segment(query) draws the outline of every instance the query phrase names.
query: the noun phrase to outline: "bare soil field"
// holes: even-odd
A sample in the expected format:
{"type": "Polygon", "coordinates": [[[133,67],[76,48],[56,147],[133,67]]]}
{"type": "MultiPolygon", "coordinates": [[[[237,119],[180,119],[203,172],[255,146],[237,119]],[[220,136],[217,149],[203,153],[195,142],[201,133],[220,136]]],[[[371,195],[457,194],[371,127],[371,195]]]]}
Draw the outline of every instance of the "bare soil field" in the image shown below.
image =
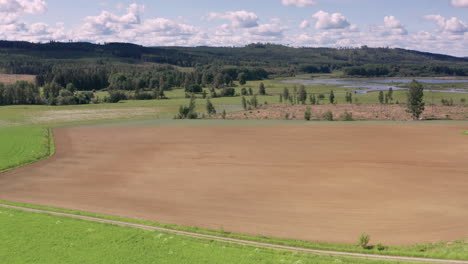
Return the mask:
{"type": "Polygon", "coordinates": [[[0,74],[0,83],[14,83],[17,81],[22,81],[35,82],[35,75],[29,75],[11,74],[0,74]]]}
{"type": "MultiPolygon", "coordinates": [[[[320,120],[325,112],[332,111],[335,120],[340,120],[345,112],[352,113],[354,120],[384,120],[407,121],[412,120],[411,115],[406,112],[406,106],[402,105],[375,105],[365,104],[359,105],[355,104],[321,105],[288,105],[282,104],[280,105],[267,105],[255,110],[230,113],[227,114],[227,118],[232,119],[272,119],[277,120],[286,119],[285,116],[288,115],[288,119],[303,120],[305,111],[307,107],[311,107],[312,119],[320,120]]],[[[432,119],[430,118],[443,119],[448,118],[454,120],[468,120],[468,106],[426,106],[426,110],[421,117],[424,119],[432,119]]]]}
{"type": "Polygon", "coordinates": [[[468,137],[461,132],[468,130],[467,123],[443,123],[377,124],[338,123],[248,126],[194,126],[128,127],[106,126],[66,127],[55,130],[57,154],[50,159],[17,169],[0,175],[0,199],[88,211],[112,215],[215,229],[222,228],[226,231],[316,241],[355,243],[362,232],[370,233],[373,241],[401,245],[468,238],[468,137]]]}

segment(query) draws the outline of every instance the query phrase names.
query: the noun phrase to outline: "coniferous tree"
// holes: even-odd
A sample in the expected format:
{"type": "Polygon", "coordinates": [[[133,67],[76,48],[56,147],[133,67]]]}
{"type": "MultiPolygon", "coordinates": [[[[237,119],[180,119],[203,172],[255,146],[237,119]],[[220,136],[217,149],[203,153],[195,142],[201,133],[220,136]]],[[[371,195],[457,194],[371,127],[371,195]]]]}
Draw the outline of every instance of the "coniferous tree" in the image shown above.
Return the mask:
{"type": "Polygon", "coordinates": [[[263,82],[261,82],[259,86],[259,94],[262,95],[266,95],[266,90],[263,82]]]}
{"type": "Polygon", "coordinates": [[[335,96],[333,90],[330,92],[329,98],[330,104],[334,104],[335,102],[335,96]]]}

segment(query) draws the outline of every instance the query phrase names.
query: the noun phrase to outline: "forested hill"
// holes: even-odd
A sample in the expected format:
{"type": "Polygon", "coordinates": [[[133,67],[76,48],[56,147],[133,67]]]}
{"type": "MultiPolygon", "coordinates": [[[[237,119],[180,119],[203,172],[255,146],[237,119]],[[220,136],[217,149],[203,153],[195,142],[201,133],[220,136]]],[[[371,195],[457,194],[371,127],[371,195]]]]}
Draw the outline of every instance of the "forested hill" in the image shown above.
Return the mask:
{"type": "Polygon", "coordinates": [[[310,73],[343,70],[347,75],[364,76],[410,76],[433,75],[468,75],[468,58],[464,58],[400,49],[362,47],[358,48],[296,48],[271,44],[251,44],[244,47],[148,47],[127,43],[107,43],[102,45],[82,42],[70,43],[53,42],[42,44],[17,41],[0,41],[0,71],[6,73],[29,74],[38,74],[51,71],[54,66],[65,64],[70,65],[149,64],[153,63],[174,65],[184,67],[198,67],[208,65],[246,67],[260,67],[271,73],[281,75],[292,75],[302,72],[310,73]]]}

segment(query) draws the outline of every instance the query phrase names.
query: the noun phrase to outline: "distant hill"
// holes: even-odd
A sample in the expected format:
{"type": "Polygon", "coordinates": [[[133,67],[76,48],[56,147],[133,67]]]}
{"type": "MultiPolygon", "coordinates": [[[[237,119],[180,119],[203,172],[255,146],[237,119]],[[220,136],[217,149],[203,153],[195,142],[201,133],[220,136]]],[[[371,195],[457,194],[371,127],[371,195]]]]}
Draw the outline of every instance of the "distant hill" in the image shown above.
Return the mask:
{"type": "Polygon", "coordinates": [[[103,64],[114,63],[137,64],[151,63],[164,64],[186,67],[193,67],[203,65],[211,65],[251,67],[262,67],[272,72],[291,71],[291,67],[298,71],[305,69],[315,69],[325,65],[328,69],[334,70],[349,67],[359,67],[373,65],[386,65],[390,72],[400,72],[400,67],[407,75],[417,68],[417,72],[425,72],[425,67],[439,67],[444,74],[452,75],[461,71],[447,70],[455,67],[468,68],[468,58],[463,58],[404,49],[378,48],[363,47],[359,48],[295,48],[281,45],[267,44],[251,44],[244,47],[146,47],[129,43],[117,43],[95,44],[83,42],[66,43],[54,42],[42,44],[19,41],[0,41],[0,71],[7,73],[21,73],[35,74],[46,71],[58,64],[103,64]]]}

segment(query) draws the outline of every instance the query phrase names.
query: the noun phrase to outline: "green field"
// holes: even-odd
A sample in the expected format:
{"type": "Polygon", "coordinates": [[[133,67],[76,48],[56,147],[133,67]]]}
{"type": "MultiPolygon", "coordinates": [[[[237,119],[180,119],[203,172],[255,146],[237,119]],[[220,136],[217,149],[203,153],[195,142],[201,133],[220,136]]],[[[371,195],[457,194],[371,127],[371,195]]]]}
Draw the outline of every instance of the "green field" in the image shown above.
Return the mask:
{"type": "Polygon", "coordinates": [[[293,264],[306,263],[324,264],[329,263],[381,263],[381,261],[373,261],[309,255],[276,251],[244,246],[239,246],[205,240],[201,240],[177,236],[161,232],[155,232],[90,222],[63,217],[21,211],[12,209],[0,208],[0,263],[16,264],[29,263],[43,264],[64,263],[231,263],[235,264],[248,263],[289,263],[293,264]]]}
{"type": "Polygon", "coordinates": [[[0,128],[0,172],[5,171],[20,166],[48,157],[53,153],[53,144],[51,144],[52,135],[49,129],[38,127],[6,127],[0,128]]]}

